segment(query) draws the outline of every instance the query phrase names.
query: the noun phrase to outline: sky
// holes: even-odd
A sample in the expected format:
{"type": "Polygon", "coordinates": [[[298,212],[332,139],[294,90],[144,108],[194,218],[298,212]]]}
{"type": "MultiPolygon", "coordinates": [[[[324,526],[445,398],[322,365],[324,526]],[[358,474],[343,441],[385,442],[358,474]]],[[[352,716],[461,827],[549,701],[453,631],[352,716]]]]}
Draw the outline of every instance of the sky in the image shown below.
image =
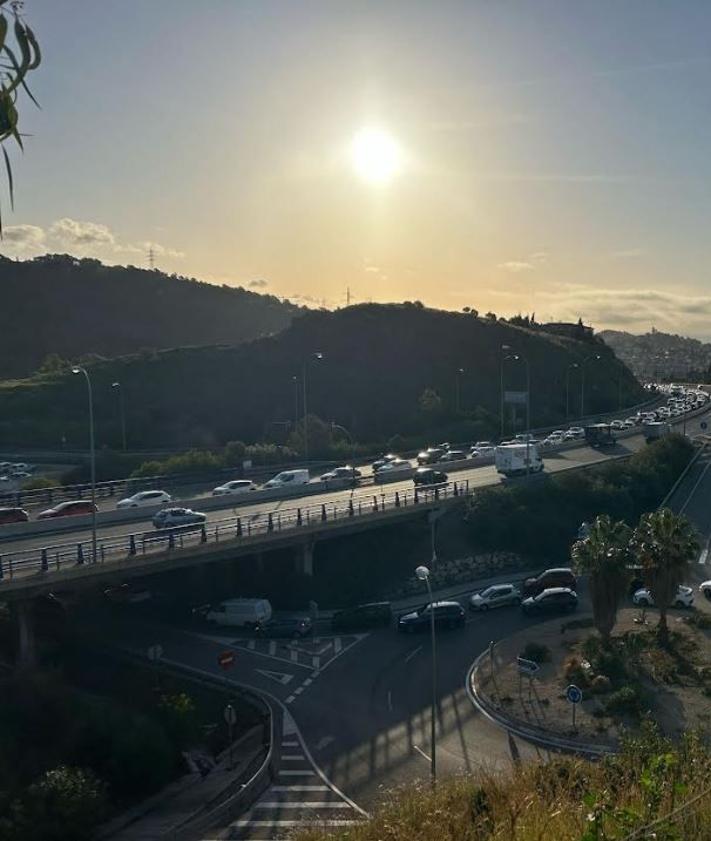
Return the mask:
{"type": "Polygon", "coordinates": [[[23,99],[19,126],[26,134],[24,155],[10,148],[15,178],[15,211],[2,193],[5,234],[0,253],[24,258],[47,252],[67,252],[147,267],[149,247],[159,269],[334,308],[350,302],[414,300],[456,311],[466,306],[503,315],[534,311],[538,320],[582,319],[600,329],[661,330],[711,338],[710,254],[711,187],[711,3],[703,0],[211,0],[25,0],[25,15],[43,47],[43,65],[28,79],[42,110],[23,99]]]}

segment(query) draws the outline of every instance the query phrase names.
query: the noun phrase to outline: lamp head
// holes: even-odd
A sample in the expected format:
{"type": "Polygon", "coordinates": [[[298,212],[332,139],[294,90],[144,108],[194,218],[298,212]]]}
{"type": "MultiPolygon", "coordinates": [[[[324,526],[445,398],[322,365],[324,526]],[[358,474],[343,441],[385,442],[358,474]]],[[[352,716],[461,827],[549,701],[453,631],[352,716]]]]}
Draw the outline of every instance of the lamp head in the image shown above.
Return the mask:
{"type": "Polygon", "coordinates": [[[76,374],[74,375],[81,373],[81,370],[79,366],[72,366],[72,374],[76,374]]]}
{"type": "Polygon", "coordinates": [[[430,574],[428,567],[421,565],[416,568],[415,572],[416,576],[419,580],[424,581],[429,578],[430,574]]]}
{"type": "Polygon", "coordinates": [[[121,383],[117,381],[118,382],[113,382],[111,387],[114,388],[119,388],[121,387],[121,383]]]}

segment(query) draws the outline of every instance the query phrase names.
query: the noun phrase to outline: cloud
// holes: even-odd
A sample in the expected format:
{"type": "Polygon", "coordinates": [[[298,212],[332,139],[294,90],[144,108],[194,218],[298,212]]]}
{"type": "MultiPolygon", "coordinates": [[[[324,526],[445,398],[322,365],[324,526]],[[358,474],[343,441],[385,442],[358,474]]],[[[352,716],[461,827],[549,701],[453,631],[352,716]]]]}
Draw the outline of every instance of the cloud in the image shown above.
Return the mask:
{"type": "Polygon", "coordinates": [[[6,227],[3,232],[3,241],[16,247],[31,250],[35,250],[40,248],[44,245],[45,239],[45,232],[41,227],[28,224],[23,224],[14,226],[6,227]]]}
{"type": "Polygon", "coordinates": [[[499,264],[498,267],[510,272],[515,273],[525,272],[534,269],[534,266],[531,262],[525,261],[512,260],[499,264]]]}
{"type": "Polygon", "coordinates": [[[261,279],[257,279],[251,281],[247,284],[249,288],[257,288],[261,289],[267,287],[268,283],[266,280],[261,279]]]}
{"type": "Polygon", "coordinates": [[[65,217],[53,223],[49,229],[49,236],[56,241],[69,247],[102,247],[115,248],[116,244],[115,236],[106,225],[93,222],[76,220],[65,217]]]}
{"type": "Polygon", "coordinates": [[[381,268],[375,265],[366,265],[363,270],[367,273],[376,273],[376,274],[381,272],[381,268]]]}

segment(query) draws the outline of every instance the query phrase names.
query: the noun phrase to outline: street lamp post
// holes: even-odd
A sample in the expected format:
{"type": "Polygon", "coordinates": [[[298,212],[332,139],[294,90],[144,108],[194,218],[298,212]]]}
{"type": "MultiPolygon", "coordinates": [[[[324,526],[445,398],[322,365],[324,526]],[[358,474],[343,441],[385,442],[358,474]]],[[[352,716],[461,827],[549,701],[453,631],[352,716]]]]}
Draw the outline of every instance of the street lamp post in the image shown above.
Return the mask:
{"type": "Polygon", "coordinates": [[[580,367],[577,362],[573,362],[568,364],[566,374],[566,414],[565,412],[566,422],[570,416],[570,393],[570,373],[572,369],[576,369],[580,367]]]}
{"type": "Polygon", "coordinates": [[[292,376],[292,381],[294,385],[294,432],[298,431],[298,425],[299,413],[298,409],[299,399],[299,381],[297,376],[292,376]]]}
{"type": "Polygon", "coordinates": [[[127,449],[126,427],[125,410],[124,396],[122,387],[120,382],[112,382],[112,388],[116,390],[118,394],[122,439],[122,448],[125,453],[127,449]]]}
{"type": "Polygon", "coordinates": [[[503,441],[504,435],[504,429],[505,425],[504,414],[505,405],[504,400],[504,362],[508,357],[507,352],[511,350],[510,346],[504,344],[500,346],[500,437],[503,441]]]}
{"type": "Polygon", "coordinates": [[[304,458],[308,464],[309,454],[308,418],[307,411],[307,372],[308,362],[312,359],[319,360],[323,359],[323,353],[317,352],[304,360],[303,365],[302,377],[303,397],[304,438],[304,458]]]}
{"type": "Polygon", "coordinates": [[[431,640],[432,662],[432,685],[430,747],[431,749],[431,780],[433,787],[436,783],[436,727],[437,691],[436,646],[434,603],[432,593],[430,578],[430,571],[425,565],[417,566],[416,575],[419,580],[425,581],[427,589],[430,607],[430,620],[431,640]]]}
{"type": "Polygon", "coordinates": [[[465,373],[464,368],[460,368],[456,370],[455,387],[455,410],[457,415],[459,415],[461,408],[461,376],[465,373]]]}
{"type": "Polygon", "coordinates": [[[584,403],[585,395],[585,368],[588,362],[601,359],[601,354],[591,354],[582,361],[581,366],[581,393],[580,412],[581,420],[585,415],[585,407],[584,403]]]}
{"type": "Polygon", "coordinates": [[[96,501],[96,485],[95,452],[94,417],[93,408],[93,396],[91,382],[88,372],[83,366],[75,366],[71,369],[73,374],[83,374],[86,381],[88,393],[89,426],[90,456],[91,491],[92,513],[92,562],[96,564],[97,558],[97,524],[96,501]]]}

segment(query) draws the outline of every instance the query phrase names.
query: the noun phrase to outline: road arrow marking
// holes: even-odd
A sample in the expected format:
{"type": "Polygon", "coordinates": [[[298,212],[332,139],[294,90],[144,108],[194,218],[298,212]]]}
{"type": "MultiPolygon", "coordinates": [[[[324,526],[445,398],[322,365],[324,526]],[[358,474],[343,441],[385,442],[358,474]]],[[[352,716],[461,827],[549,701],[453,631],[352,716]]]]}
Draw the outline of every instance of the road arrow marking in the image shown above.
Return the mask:
{"type": "Polygon", "coordinates": [[[279,672],[275,671],[259,669],[255,669],[256,672],[281,684],[282,685],[288,685],[295,675],[292,674],[279,672]]]}

